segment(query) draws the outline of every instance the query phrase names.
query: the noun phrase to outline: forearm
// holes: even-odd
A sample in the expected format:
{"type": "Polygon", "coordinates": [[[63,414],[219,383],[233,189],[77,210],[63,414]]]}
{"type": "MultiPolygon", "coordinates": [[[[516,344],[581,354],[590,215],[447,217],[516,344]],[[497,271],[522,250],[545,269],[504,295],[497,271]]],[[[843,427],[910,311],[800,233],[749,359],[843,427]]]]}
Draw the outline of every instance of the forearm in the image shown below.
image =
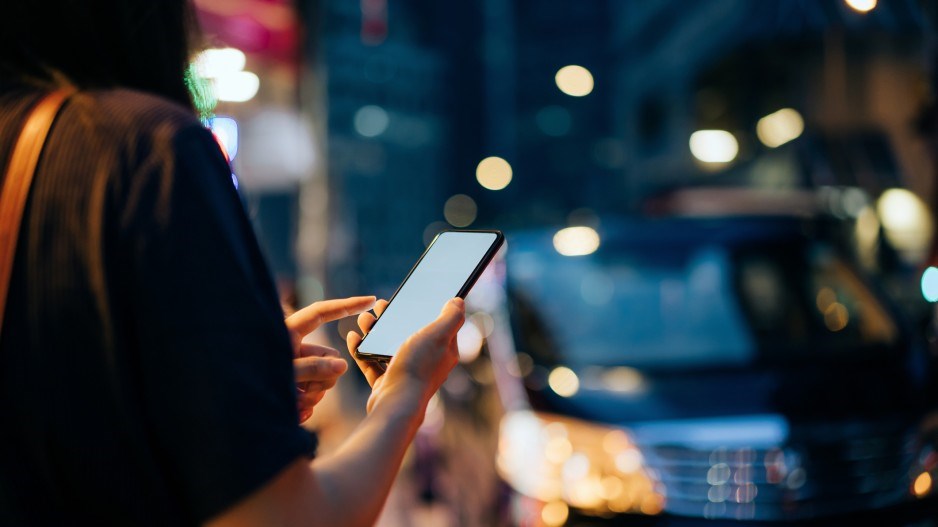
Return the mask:
{"type": "Polygon", "coordinates": [[[376,403],[372,411],[345,442],[340,449],[333,454],[314,461],[312,466],[317,485],[323,491],[327,511],[319,508],[317,515],[321,521],[326,516],[332,521],[323,521],[324,525],[368,526],[373,525],[381,511],[406,451],[422,421],[426,404],[421,394],[415,390],[407,393],[388,394],[376,403]]]}

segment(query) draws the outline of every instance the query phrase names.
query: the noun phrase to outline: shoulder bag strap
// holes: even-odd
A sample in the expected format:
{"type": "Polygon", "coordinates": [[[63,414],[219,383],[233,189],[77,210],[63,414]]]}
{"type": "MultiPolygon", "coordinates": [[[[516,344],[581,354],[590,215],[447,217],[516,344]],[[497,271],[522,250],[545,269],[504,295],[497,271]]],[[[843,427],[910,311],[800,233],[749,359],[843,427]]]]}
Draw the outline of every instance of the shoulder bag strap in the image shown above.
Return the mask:
{"type": "Polygon", "coordinates": [[[23,213],[33,178],[46,138],[54,120],[64,102],[75,92],[71,89],[59,89],[43,97],[30,112],[14,147],[0,193],[0,333],[2,327],[19,232],[23,213]]]}

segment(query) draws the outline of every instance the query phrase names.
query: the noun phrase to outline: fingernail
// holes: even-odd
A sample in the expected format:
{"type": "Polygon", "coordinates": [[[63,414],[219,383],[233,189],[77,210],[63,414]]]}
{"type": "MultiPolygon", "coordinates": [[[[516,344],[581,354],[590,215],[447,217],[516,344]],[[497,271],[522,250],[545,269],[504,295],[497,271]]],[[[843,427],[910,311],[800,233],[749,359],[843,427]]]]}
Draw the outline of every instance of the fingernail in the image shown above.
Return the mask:
{"type": "Polygon", "coordinates": [[[345,361],[341,359],[335,359],[331,361],[332,365],[331,368],[334,373],[341,373],[346,369],[347,365],[345,361]]]}
{"type": "Polygon", "coordinates": [[[452,304],[458,308],[462,308],[464,304],[464,300],[462,298],[456,297],[451,300],[452,304]]]}

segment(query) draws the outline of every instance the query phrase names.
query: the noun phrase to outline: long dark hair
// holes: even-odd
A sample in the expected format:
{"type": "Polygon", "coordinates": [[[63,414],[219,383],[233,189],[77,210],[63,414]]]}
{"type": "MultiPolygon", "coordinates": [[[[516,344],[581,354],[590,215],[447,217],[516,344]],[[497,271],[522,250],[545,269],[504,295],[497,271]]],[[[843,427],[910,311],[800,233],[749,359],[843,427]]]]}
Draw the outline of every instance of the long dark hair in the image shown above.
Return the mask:
{"type": "Polygon", "coordinates": [[[192,108],[185,80],[190,50],[190,41],[195,35],[196,22],[190,0],[9,0],[0,9],[0,79],[48,86],[71,84],[81,89],[124,87],[154,93],[192,108]]]}

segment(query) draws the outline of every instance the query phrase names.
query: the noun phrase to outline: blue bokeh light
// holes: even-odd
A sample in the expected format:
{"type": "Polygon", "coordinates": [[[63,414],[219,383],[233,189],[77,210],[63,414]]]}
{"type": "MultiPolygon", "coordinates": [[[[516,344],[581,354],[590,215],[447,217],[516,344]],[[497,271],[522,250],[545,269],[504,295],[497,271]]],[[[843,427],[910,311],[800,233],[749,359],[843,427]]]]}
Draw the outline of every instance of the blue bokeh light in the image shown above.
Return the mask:
{"type": "Polygon", "coordinates": [[[928,267],[923,273],[921,281],[921,287],[922,293],[925,299],[930,302],[938,302],[938,268],[934,267],[928,267]]]}

